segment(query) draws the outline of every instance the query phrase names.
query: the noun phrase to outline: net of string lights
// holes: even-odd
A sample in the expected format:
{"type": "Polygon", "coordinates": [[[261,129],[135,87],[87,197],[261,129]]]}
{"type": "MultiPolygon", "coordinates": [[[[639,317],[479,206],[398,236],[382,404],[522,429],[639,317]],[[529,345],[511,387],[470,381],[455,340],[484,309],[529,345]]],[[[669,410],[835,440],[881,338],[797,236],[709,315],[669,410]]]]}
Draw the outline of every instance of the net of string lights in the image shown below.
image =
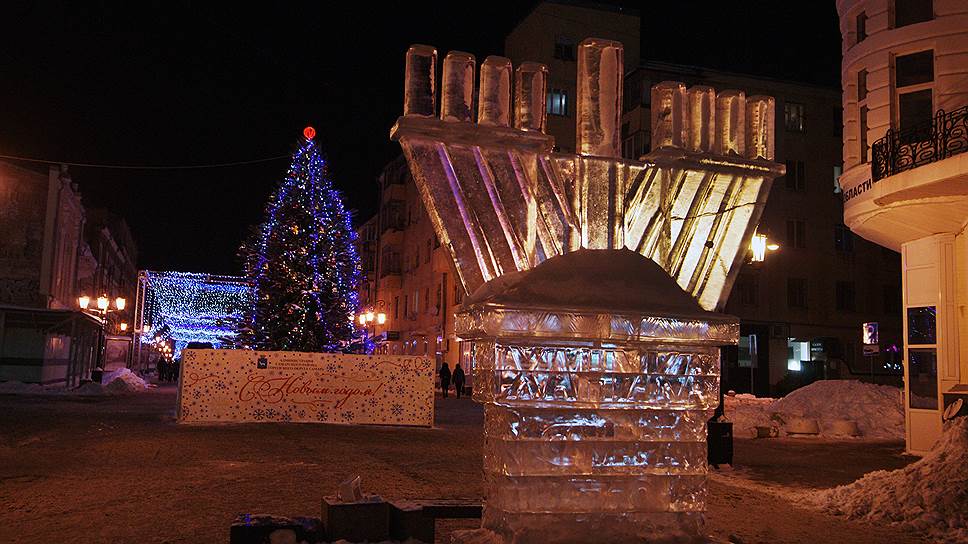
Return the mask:
{"type": "Polygon", "coordinates": [[[236,324],[246,307],[250,304],[251,288],[245,278],[233,276],[219,276],[207,274],[164,271],[145,271],[142,276],[143,290],[141,343],[146,344],[170,340],[174,343],[174,354],[176,358],[189,342],[206,342],[217,348],[230,341],[236,335],[236,324]]]}

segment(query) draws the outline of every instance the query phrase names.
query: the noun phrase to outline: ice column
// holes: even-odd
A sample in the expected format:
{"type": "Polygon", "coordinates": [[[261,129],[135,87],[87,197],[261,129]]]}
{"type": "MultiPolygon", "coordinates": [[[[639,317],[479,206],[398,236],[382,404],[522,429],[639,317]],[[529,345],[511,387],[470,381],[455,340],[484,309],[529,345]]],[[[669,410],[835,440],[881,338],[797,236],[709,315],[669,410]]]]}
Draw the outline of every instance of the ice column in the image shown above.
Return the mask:
{"type": "Polygon", "coordinates": [[[732,90],[724,90],[717,95],[716,102],[716,125],[717,131],[716,152],[721,155],[745,157],[746,98],[744,91],[732,90]]]}
{"type": "Polygon", "coordinates": [[[546,111],[546,85],[548,70],[545,65],[531,62],[523,62],[516,71],[515,94],[515,114],[514,127],[520,130],[541,132],[545,132],[546,111]]]}
{"type": "Polygon", "coordinates": [[[443,63],[441,111],[440,116],[442,121],[457,122],[472,122],[475,61],[474,55],[457,51],[451,51],[446,56],[443,63]]]}
{"type": "Polygon", "coordinates": [[[500,126],[505,127],[510,126],[512,64],[508,58],[489,55],[481,65],[479,99],[479,108],[478,123],[482,125],[500,126]]]}
{"type": "Polygon", "coordinates": [[[716,94],[713,88],[705,86],[693,86],[688,89],[687,96],[689,114],[687,150],[708,153],[714,152],[714,146],[716,130],[715,122],[716,108],[716,94]]]}
{"type": "Polygon", "coordinates": [[[621,146],[620,133],[622,106],[623,72],[624,68],[622,44],[614,41],[590,38],[581,42],[578,49],[577,153],[575,185],[573,193],[574,206],[581,224],[580,232],[572,233],[569,240],[570,248],[616,249],[624,247],[624,223],[622,214],[624,210],[625,180],[615,159],[620,157],[621,146]]]}
{"type": "Polygon", "coordinates": [[[412,45],[407,52],[406,59],[404,109],[404,116],[419,116],[432,117],[436,114],[434,85],[437,53],[435,48],[425,45],[412,45]]]}
{"type": "Polygon", "coordinates": [[[624,61],[622,44],[618,42],[594,38],[587,38],[580,43],[578,49],[577,136],[576,151],[581,155],[612,157],[620,157],[621,145],[620,135],[624,61]]]}
{"type": "Polygon", "coordinates": [[[765,96],[752,96],[747,99],[746,108],[746,117],[749,124],[746,134],[746,156],[750,159],[757,159],[774,160],[774,137],[773,130],[775,119],[775,101],[773,97],[765,96]]]}
{"type": "Polygon", "coordinates": [[[681,82],[665,81],[652,87],[651,100],[652,150],[671,147],[676,148],[685,148],[685,129],[684,116],[686,88],[681,82]]]}

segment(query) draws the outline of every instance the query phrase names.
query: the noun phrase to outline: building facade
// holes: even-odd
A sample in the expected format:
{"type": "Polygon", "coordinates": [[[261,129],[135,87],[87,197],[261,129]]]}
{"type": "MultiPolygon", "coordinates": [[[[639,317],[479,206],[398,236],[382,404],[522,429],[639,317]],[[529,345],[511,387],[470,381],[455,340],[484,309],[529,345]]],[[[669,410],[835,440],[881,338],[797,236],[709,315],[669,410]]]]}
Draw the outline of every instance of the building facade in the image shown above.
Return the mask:
{"type": "Polygon", "coordinates": [[[959,396],[968,402],[968,319],[964,318],[968,299],[968,239],[964,231],[968,216],[968,105],[968,4],[961,0],[837,0],[842,38],[843,148],[844,173],[840,180],[844,197],[844,221],[856,234],[901,253],[902,314],[907,451],[920,454],[929,451],[942,430],[943,410],[959,396]]]}
{"type": "Polygon", "coordinates": [[[85,246],[83,229],[85,216],[80,194],[66,167],[51,167],[44,172],[0,161],[0,380],[13,380],[46,384],[73,384],[90,373],[96,357],[99,323],[77,311],[78,278],[85,246]]]}
{"type": "Polygon", "coordinates": [[[458,286],[450,257],[437,239],[405,160],[400,156],[386,166],[379,177],[380,191],[379,213],[360,227],[357,232],[362,240],[374,227],[378,239],[374,245],[375,262],[361,293],[364,309],[386,314],[386,323],[371,322],[368,327],[380,353],[425,355],[435,358],[438,366],[446,361],[452,368],[458,360],[458,346],[454,331],[454,312],[464,296],[462,287],[458,286]]]}

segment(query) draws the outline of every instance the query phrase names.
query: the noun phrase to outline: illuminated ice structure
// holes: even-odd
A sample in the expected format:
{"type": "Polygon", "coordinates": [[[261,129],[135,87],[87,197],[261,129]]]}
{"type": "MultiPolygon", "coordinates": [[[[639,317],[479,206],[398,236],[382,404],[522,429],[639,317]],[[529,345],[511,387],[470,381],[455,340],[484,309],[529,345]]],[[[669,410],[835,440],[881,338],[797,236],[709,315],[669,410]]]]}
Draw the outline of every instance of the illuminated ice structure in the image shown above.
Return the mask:
{"type": "Polygon", "coordinates": [[[481,64],[477,117],[474,123],[475,58],[467,53],[450,52],[443,62],[440,112],[436,107],[436,50],[415,44],[407,53],[404,114],[390,132],[400,143],[438,236],[452,254],[458,275],[469,294],[455,323],[464,357],[473,364],[475,401],[485,403],[485,506],[482,525],[497,539],[512,542],[604,542],[690,540],[701,534],[706,492],[706,423],[719,399],[719,346],[736,343],[739,329],[736,319],[719,314],[757,223],[773,179],[784,171],[773,160],[774,99],[665,81],[652,89],[652,152],[638,160],[619,159],[622,103],[622,45],[612,41],[588,38],[578,47],[577,154],[553,153],[554,139],[544,133],[547,68],[526,62],[513,71],[509,59],[489,57],[481,64]]]}

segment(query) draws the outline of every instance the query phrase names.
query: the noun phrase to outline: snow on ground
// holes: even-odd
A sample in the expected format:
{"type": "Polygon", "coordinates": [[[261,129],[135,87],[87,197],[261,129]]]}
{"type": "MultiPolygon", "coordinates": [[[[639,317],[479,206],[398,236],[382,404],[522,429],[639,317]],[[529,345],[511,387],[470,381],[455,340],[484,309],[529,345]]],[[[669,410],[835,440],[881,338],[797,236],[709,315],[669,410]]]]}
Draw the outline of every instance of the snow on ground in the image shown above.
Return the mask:
{"type": "Polygon", "coordinates": [[[817,418],[823,436],[838,436],[834,427],[839,420],[852,421],[857,424],[862,439],[904,439],[904,415],[901,392],[897,387],[872,384],[851,380],[821,380],[794,391],[781,399],[759,398],[749,395],[726,396],[726,417],[734,423],[734,435],[738,437],[754,437],[756,426],[777,426],[782,433],[785,424],[796,418],[817,418]]]}
{"type": "Polygon", "coordinates": [[[871,472],[855,482],[847,485],[812,493],[808,497],[825,512],[876,523],[883,523],[927,533],[939,542],[968,543],[968,417],[961,417],[945,425],[944,433],[932,451],[916,462],[900,470],[871,472]]]}
{"type": "Polygon", "coordinates": [[[142,392],[155,387],[129,369],[122,368],[104,375],[101,383],[88,382],[74,389],[51,387],[46,388],[39,384],[16,382],[18,381],[0,382],[0,394],[29,395],[75,395],[88,396],[119,395],[142,392]]]}

